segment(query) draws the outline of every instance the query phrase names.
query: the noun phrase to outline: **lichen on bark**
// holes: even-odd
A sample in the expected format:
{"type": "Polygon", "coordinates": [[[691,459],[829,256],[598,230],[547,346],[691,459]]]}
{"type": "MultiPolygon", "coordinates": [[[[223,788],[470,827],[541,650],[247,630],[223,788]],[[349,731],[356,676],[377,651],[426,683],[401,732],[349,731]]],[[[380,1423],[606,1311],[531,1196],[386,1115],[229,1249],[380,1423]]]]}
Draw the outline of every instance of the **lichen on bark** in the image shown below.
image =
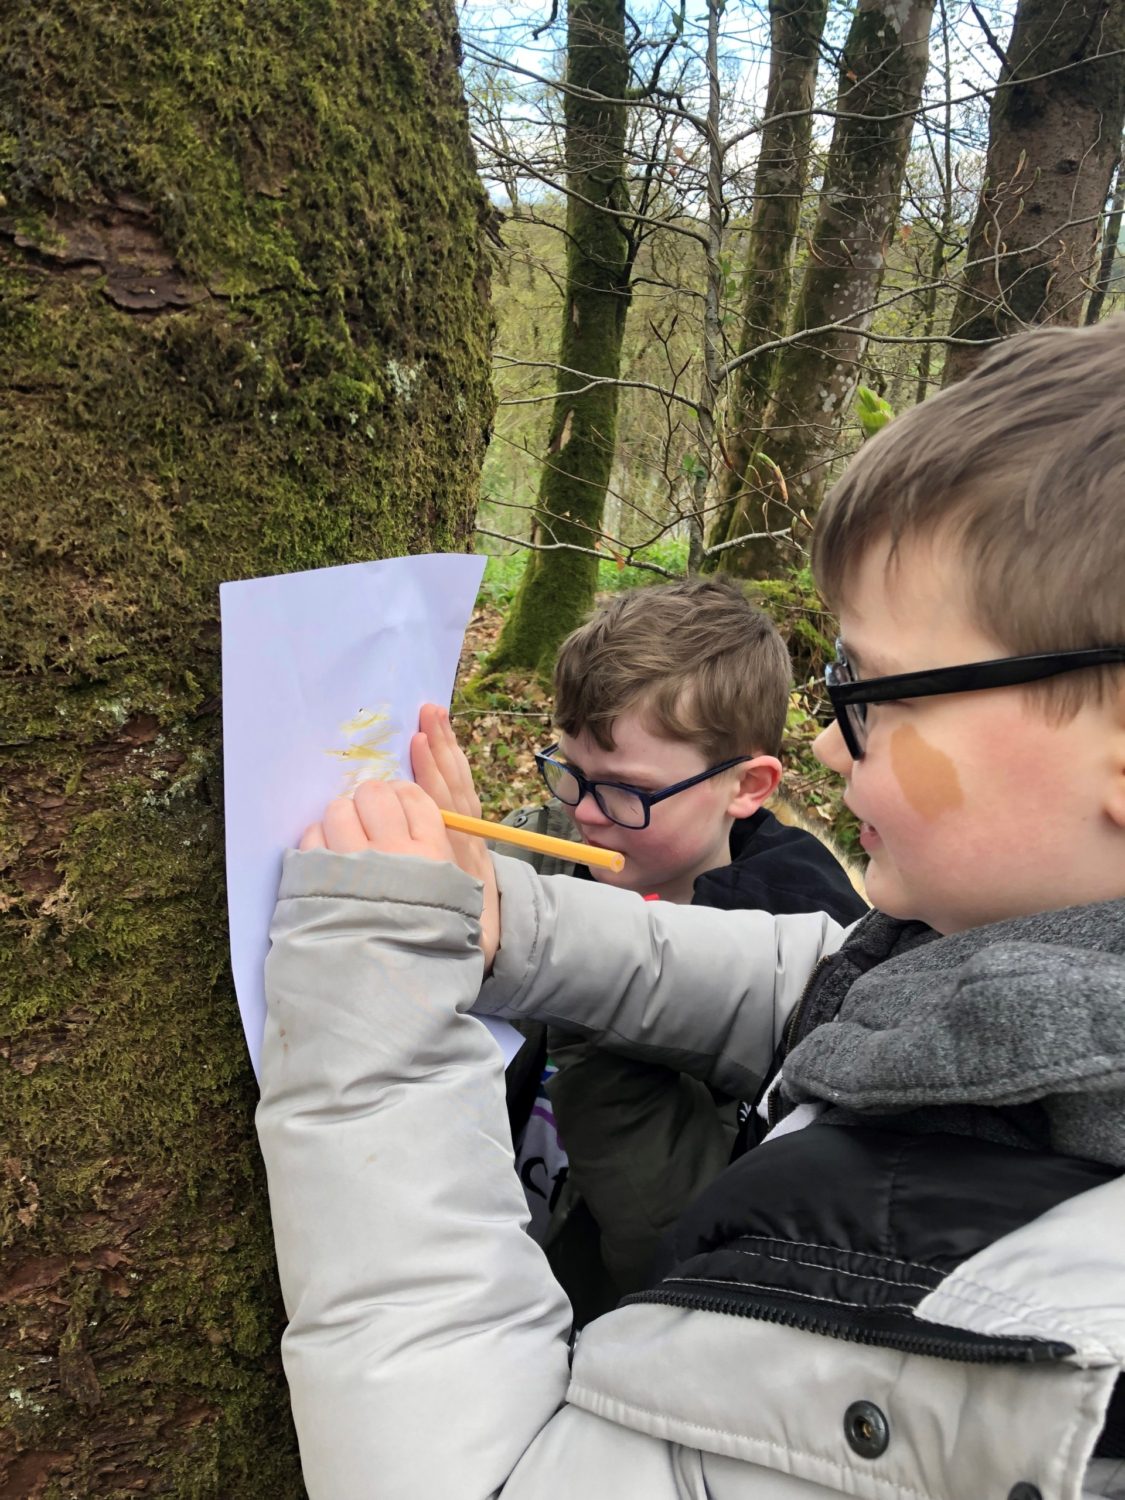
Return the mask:
{"type": "Polygon", "coordinates": [[[255,1094],[229,980],[222,873],[218,581],[421,550],[463,549],[470,538],[481,452],[491,412],[484,218],[460,90],[453,8],[446,0],[258,0],[47,0],[0,17],[0,932],[0,1140],[0,1382],[0,1494],[48,1499],[143,1494],[281,1500],[302,1492],[276,1347],[281,1325],[265,1194],[251,1126],[255,1094]]]}

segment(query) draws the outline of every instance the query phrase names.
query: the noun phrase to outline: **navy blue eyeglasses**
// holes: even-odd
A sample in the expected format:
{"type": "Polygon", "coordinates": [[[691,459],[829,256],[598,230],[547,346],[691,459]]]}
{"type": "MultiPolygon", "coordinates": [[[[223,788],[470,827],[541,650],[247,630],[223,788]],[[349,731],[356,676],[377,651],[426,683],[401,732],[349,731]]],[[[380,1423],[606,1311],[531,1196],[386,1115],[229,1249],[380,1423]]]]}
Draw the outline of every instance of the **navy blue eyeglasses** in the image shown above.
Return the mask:
{"type": "Polygon", "coordinates": [[[722,762],[696,775],[657,791],[651,792],[622,783],[589,780],[578,768],[552,758],[559,748],[556,743],[535,754],[535,762],[550,793],[567,806],[576,806],[588,792],[592,796],[601,811],[610,821],[627,828],[642,829],[649,825],[651,808],[656,804],[754,757],[740,756],[722,762]]]}
{"type": "Polygon", "coordinates": [[[848,753],[854,761],[862,758],[867,740],[867,705],[876,703],[1025,684],[1072,671],[1125,662],[1125,646],[1085,649],[993,659],[918,672],[857,679],[841,641],[836,641],[836,661],[826,667],[825,683],[848,753]]]}

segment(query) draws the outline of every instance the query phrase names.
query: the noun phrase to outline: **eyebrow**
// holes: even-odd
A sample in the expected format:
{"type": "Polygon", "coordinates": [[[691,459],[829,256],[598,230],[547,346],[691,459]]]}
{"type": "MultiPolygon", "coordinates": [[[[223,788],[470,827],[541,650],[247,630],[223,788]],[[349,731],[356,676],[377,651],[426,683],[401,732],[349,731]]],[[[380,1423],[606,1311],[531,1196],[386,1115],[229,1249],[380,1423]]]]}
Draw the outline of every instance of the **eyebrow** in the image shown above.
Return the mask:
{"type": "Polygon", "coordinates": [[[847,659],[853,667],[870,677],[897,675],[903,669],[894,663],[882,658],[869,656],[852,647],[847,640],[840,638],[847,659]]]}
{"type": "Polygon", "coordinates": [[[625,774],[619,772],[612,776],[590,776],[583,765],[566,754],[560,749],[558,753],[567,765],[585,775],[592,781],[629,786],[637,790],[652,790],[656,787],[646,787],[642,784],[646,781],[655,783],[656,779],[650,772],[638,772],[631,775],[625,774]]]}

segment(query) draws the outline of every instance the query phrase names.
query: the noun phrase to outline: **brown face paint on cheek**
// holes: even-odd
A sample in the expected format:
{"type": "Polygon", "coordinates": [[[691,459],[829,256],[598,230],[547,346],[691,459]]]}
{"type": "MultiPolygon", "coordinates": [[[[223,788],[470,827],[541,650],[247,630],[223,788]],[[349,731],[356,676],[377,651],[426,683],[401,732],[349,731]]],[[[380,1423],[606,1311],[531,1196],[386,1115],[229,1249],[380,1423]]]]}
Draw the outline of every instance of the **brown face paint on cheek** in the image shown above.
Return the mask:
{"type": "Polygon", "coordinates": [[[955,766],[950,757],[927,742],[912,725],[902,725],[892,732],[889,743],[891,768],[905,799],[912,809],[924,819],[933,820],[963,805],[964,797],[955,766]]]}

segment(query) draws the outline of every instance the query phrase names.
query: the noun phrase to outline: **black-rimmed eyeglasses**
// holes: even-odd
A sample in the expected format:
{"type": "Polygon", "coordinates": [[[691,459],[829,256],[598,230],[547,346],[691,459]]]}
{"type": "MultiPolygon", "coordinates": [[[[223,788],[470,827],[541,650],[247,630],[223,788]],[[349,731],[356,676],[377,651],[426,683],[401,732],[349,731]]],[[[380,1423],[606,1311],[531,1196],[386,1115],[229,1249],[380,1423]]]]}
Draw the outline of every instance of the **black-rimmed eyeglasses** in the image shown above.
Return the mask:
{"type": "Polygon", "coordinates": [[[578,768],[552,758],[559,748],[556,742],[535,754],[535,761],[549,792],[566,806],[576,807],[586,794],[590,794],[605,817],[620,826],[641,830],[649,825],[652,806],[753,758],[746,755],[726,760],[695,775],[657,791],[648,791],[622,783],[589,780],[578,768]]]}
{"type": "Polygon", "coordinates": [[[869,704],[1019,685],[1078,670],[1125,662],[1125,645],[1009,657],[927,670],[916,673],[904,673],[858,680],[840,641],[836,641],[836,661],[826,667],[825,682],[835,715],[850,756],[856,761],[863,756],[867,738],[867,708],[869,704]]]}

